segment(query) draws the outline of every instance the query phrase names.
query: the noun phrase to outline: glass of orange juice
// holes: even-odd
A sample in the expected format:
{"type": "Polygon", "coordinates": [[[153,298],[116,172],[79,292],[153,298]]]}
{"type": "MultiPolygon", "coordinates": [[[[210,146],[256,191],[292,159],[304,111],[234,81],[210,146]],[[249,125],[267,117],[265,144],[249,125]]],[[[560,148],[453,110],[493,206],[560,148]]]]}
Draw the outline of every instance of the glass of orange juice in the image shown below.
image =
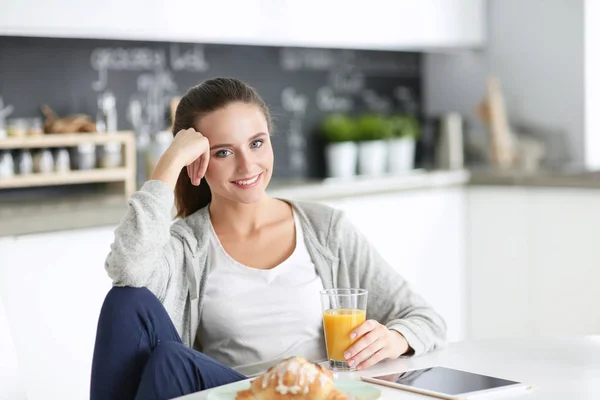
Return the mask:
{"type": "Polygon", "coordinates": [[[368,291],[363,289],[341,288],[336,289],[327,289],[320,292],[321,298],[326,346],[330,367],[336,371],[354,371],[356,366],[350,367],[344,357],[344,353],[358,338],[351,340],[350,335],[352,331],[366,320],[366,312],[368,291]]]}

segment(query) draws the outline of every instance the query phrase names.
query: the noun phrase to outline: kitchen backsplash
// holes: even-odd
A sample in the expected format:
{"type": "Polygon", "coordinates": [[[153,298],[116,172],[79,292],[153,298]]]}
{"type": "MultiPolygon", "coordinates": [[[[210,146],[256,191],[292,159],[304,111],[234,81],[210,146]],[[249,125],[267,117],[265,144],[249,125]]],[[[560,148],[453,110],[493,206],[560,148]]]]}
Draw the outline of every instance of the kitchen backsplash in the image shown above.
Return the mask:
{"type": "Polygon", "coordinates": [[[419,53],[225,45],[125,41],[12,37],[0,37],[0,94],[6,103],[14,106],[12,117],[41,117],[41,105],[47,105],[59,115],[82,113],[95,118],[98,111],[98,100],[101,94],[111,92],[116,98],[118,130],[131,130],[136,117],[132,115],[132,104],[142,105],[144,119],[159,122],[155,129],[168,129],[168,105],[170,100],[185,93],[188,88],[206,79],[219,76],[237,77],[254,86],[270,107],[275,121],[274,143],[276,164],[275,178],[304,177],[322,177],[324,173],[322,146],[318,133],[318,124],[324,115],[334,112],[355,114],[365,111],[408,111],[419,114],[421,106],[421,57],[419,53]]]}

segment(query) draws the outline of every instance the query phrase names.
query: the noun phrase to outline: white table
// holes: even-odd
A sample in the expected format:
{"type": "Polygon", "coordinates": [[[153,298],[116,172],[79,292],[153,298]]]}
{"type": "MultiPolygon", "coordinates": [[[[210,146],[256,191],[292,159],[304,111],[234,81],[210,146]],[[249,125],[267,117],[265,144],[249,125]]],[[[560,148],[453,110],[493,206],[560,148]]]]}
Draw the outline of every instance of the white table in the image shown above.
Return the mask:
{"type": "MultiPolygon", "coordinates": [[[[477,373],[492,375],[511,380],[521,381],[533,385],[533,389],[521,395],[512,395],[511,399],[538,400],[600,400],[600,335],[563,338],[500,339],[481,341],[470,341],[451,343],[445,348],[419,357],[403,358],[378,364],[365,371],[339,374],[344,379],[358,379],[362,375],[372,376],[410,369],[424,368],[438,365],[451,367],[477,373]]],[[[433,399],[429,397],[380,386],[384,399],[433,399]]],[[[180,400],[205,400],[210,389],[178,398],[180,400]]]]}

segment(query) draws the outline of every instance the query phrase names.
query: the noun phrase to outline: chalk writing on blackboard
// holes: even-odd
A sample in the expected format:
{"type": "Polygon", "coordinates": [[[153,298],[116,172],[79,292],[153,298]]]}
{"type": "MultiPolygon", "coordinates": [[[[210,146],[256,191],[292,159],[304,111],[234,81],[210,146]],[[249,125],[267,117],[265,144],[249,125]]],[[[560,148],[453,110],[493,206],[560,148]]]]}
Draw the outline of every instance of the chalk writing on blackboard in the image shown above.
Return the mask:
{"type": "Polygon", "coordinates": [[[366,89],[368,90],[364,90],[361,97],[369,109],[376,112],[381,113],[389,113],[392,109],[392,101],[391,99],[379,94],[372,90],[366,89]]]}
{"type": "Polygon", "coordinates": [[[166,59],[163,50],[155,50],[148,48],[97,48],[92,51],[91,58],[91,66],[97,71],[105,69],[118,70],[146,70],[164,66],[166,59]]]}
{"type": "Polygon", "coordinates": [[[420,112],[418,102],[414,95],[412,90],[408,87],[404,86],[398,86],[393,90],[394,97],[399,105],[400,111],[406,113],[415,115],[420,112]]]}
{"type": "Polygon", "coordinates": [[[359,72],[350,72],[342,70],[337,69],[330,72],[329,81],[332,88],[337,92],[352,94],[357,94],[361,92],[365,86],[365,78],[363,73],[359,72]]]}
{"type": "Polygon", "coordinates": [[[109,47],[97,48],[93,50],[90,59],[90,63],[93,69],[98,72],[98,80],[92,83],[92,88],[97,91],[101,91],[105,90],[108,82],[108,71],[163,71],[167,70],[199,72],[206,72],[209,67],[204,54],[204,47],[201,45],[193,45],[189,48],[182,51],[180,44],[170,44],[168,59],[164,50],[141,47],[128,48],[120,47],[113,48],[109,47]]]}
{"type": "Polygon", "coordinates": [[[323,112],[348,112],[352,110],[354,103],[353,99],[349,97],[338,94],[336,94],[329,86],[325,86],[318,89],[316,93],[316,103],[319,110],[323,112]]]}
{"type": "Polygon", "coordinates": [[[369,57],[358,57],[356,51],[352,50],[312,49],[281,48],[280,53],[280,66],[285,71],[331,71],[342,68],[362,73],[368,76],[394,76],[417,77],[420,72],[420,65],[418,56],[408,53],[400,55],[387,52],[370,52],[369,57]]]}
{"type": "Polygon", "coordinates": [[[404,55],[404,57],[397,59],[392,59],[381,57],[371,57],[358,60],[356,67],[367,75],[373,77],[403,77],[407,78],[420,76],[420,65],[417,58],[410,55],[404,55]]]}
{"type": "Polygon", "coordinates": [[[282,90],[281,97],[281,104],[286,111],[292,114],[292,116],[287,127],[287,143],[289,154],[289,164],[290,170],[294,175],[303,176],[306,171],[306,160],[305,156],[306,150],[306,136],[303,130],[303,119],[306,113],[309,101],[308,96],[298,92],[298,90],[292,87],[286,87],[282,90]]]}
{"type": "Polygon", "coordinates": [[[194,45],[190,48],[184,51],[180,50],[180,45],[176,44],[171,44],[170,49],[170,54],[171,68],[176,71],[180,71],[184,70],[194,72],[206,72],[209,68],[208,62],[206,61],[204,47],[200,45],[194,45]]]}
{"type": "Polygon", "coordinates": [[[308,96],[298,93],[295,88],[287,87],[282,90],[281,99],[281,103],[283,107],[286,111],[291,112],[296,116],[302,116],[305,114],[308,104],[308,96]]]}
{"type": "Polygon", "coordinates": [[[336,63],[336,58],[334,50],[324,49],[302,49],[282,48],[280,52],[280,62],[281,68],[285,71],[314,70],[312,71],[326,71],[331,69],[336,63]]]}
{"type": "Polygon", "coordinates": [[[91,66],[99,75],[99,80],[91,84],[94,90],[101,91],[106,88],[108,78],[107,74],[109,70],[132,71],[139,71],[160,69],[165,67],[166,57],[163,51],[140,47],[132,48],[125,48],[119,47],[117,48],[97,48],[93,50],[90,59],[91,66]]]}
{"type": "Polygon", "coordinates": [[[136,81],[137,85],[137,92],[130,96],[129,105],[130,110],[138,107],[142,107],[142,113],[135,117],[139,123],[152,127],[152,129],[157,130],[163,129],[164,110],[167,109],[168,103],[177,92],[178,87],[173,77],[173,73],[167,70],[143,73],[138,76],[136,81]]]}
{"type": "Polygon", "coordinates": [[[303,127],[302,118],[295,117],[290,120],[288,135],[289,163],[292,172],[300,176],[304,175],[306,168],[306,135],[303,131],[303,127]]]}

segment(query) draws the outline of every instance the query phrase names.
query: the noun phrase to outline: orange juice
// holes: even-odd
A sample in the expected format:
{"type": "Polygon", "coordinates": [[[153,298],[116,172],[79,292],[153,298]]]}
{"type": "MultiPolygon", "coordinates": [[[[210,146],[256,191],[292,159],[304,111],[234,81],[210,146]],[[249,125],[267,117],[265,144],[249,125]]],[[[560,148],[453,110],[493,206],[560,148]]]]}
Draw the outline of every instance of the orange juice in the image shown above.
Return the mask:
{"type": "Polygon", "coordinates": [[[344,353],[358,338],[351,340],[350,335],[353,329],[357,327],[366,320],[366,311],[355,309],[331,309],[324,311],[323,316],[327,351],[329,360],[345,361],[344,353]]]}

